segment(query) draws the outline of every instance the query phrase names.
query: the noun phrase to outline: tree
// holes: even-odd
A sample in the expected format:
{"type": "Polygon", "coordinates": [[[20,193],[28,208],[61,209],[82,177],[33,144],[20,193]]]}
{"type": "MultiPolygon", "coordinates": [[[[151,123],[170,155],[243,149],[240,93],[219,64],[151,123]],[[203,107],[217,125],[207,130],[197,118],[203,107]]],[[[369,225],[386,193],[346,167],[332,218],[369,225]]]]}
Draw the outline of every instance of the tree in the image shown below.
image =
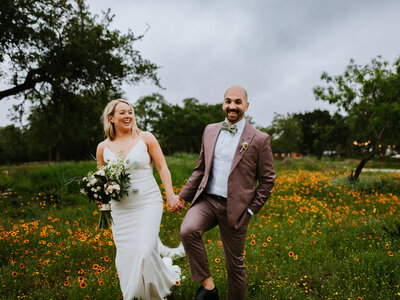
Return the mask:
{"type": "Polygon", "coordinates": [[[145,131],[153,131],[160,119],[165,117],[166,108],[169,104],[166,101],[163,96],[157,93],[153,93],[152,95],[142,97],[136,101],[134,108],[136,120],[139,128],[145,131]]]}
{"type": "MultiPolygon", "coordinates": [[[[0,91],[0,100],[9,96],[22,96],[24,100],[29,100],[36,104],[44,105],[49,102],[56,102],[61,100],[59,95],[71,95],[95,94],[100,90],[107,91],[120,92],[120,86],[124,80],[133,84],[145,79],[150,79],[159,86],[159,80],[156,74],[157,66],[147,60],[143,59],[138,51],[133,48],[133,44],[144,36],[136,36],[130,31],[126,34],[122,34],[117,30],[111,30],[110,25],[113,20],[109,9],[98,22],[98,16],[92,16],[85,5],[84,0],[38,0],[34,1],[24,0],[2,0],[0,6],[0,33],[2,31],[0,47],[1,78],[10,85],[7,89],[0,91]]],[[[62,101],[69,101],[66,97],[62,101]]]]}
{"type": "Polygon", "coordinates": [[[26,154],[27,144],[25,138],[23,129],[16,127],[13,125],[9,125],[5,127],[0,127],[0,164],[8,163],[25,162],[27,159],[27,152],[26,154]]]}
{"type": "Polygon", "coordinates": [[[349,177],[350,182],[355,183],[358,179],[362,169],[369,160],[378,153],[382,141],[388,138],[399,125],[400,115],[400,59],[397,59],[391,67],[388,62],[383,60],[379,55],[376,59],[372,59],[370,64],[360,65],[356,65],[354,60],[352,59],[342,75],[330,76],[325,72],[321,75],[321,79],[325,81],[328,86],[315,86],[314,91],[317,100],[327,101],[332,104],[336,104],[339,110],[344,110],[357,123],[359,131],[357,133],[359,141],[370,141],[370,148],[362,159],[354,172],[352,171],[349,177]]]}
{"type": "Polygon", "coordinates": [[[97,144],[103,139],[104,135],[102,125],[100,119],[105,106],[110,98],[116,98],[112,95],[108,94],[99,94],[94,96],[88,95],[83,95],[77,96],[72,94],[64,96],[69,99],[56,104],[50,103],[42,107],[33,107],[30,115],[28,119],[29,123],[25,134],[29,144],[28,151],[31,159],[48,160],[77,160],[88,159],[95,153],[97,144]]]}
{"type": "Polygon", "coordinates": [[[220,104],[212,105],[204,103],[200,104],[198,100],[194,98],[188,98],[183,100],[183,107],[176,105],[169,106],[164,114],[166,117],[159,120],[156,129],[159,134],[160,142],[167,153],[182,152],[198,153],[200,151],[202,135],[205,127],[208,124],[222,121],[224,118],[224,113],[220,104]]]}
{"type": "Polygon", "coordinates": [[[275,114],[274,118],[270,126],[262,130],[269,134],[271,138],[271,146],[274,152],[281,152],[286,153],[301,152],[302,145],[303,141],[303,134],[300,121],[291,114],[284,116],[279,114],[275,114]]]}
{"type": "Polygon", "coordinates": [[[136,103],[134,107],[138,125],[142,130],[150,130],[157,137],[164,152],[169,154],[176,152],[197,152],[200,150],[202,134],[206,124],[223,121],[224,117],[224,113],[220,104],[213,105],[201,103],[196,98],[188,98],[183,100],[183,106],[177,105],[173,105],[167,102],[161,94],[154,94],[140,98],[136,103]]]}
{"type": "Polygon", "coordinates": [[[303,141],[301,149],[301,153],[315,155],[319,158],[323,155],[323,151],[329,150],[338,152],[338,153],[342,152],[348,142],[349,130],[346,120],[346,118],[337,113],[332,116],[328,111],[316,109],[314,111],[294,114],[294,117],[300,121],[303,135],[303,141]]]}

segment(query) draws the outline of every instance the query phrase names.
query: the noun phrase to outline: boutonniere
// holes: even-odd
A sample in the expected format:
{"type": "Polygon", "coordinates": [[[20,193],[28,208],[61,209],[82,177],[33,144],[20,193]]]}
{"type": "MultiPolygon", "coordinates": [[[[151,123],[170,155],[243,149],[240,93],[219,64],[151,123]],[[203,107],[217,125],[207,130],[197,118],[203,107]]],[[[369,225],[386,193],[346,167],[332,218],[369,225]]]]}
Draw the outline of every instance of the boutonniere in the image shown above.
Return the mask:
{"type": "Polygon", "coordinates": [[[246,150],[248,148],[249,144],[242,139],[241,142],[240,146],[241,145],[242,146],[240,150],[240,154],[243,150],[246,150]]]}

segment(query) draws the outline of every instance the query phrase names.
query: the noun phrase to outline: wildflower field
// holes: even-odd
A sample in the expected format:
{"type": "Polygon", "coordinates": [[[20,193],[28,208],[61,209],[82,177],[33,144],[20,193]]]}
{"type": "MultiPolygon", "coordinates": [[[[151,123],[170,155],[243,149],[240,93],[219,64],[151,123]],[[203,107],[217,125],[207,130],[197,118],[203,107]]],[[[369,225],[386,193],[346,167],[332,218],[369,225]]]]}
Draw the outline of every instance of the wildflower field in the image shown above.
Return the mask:
{"type": "MultiPolygon", "coordinates": [[[[400,299],[400,173],[362,173],[360,182],[351,187],[346,179],[350,169],[355,167],[357,161],[320,161],[306,159],[286,162],[276,161],[277,178],[274,193],[260,212],[252,218],[249,226],[245,248],[245,257],[248,278],[247,299],[400,299]]],[[[96,226],[99,214],[97,207],[79,194],[79,187],[76,183],[65,184],[74,176],[82,176],[95,167],[95,162],[34,164],[0,167],[0,299],[122,299],[114,262],[115,248],[110,230],[98,230],[96,226]]],[[[204,235],[211,270],[222,299],[225,298],[227,286],[222,245],[217,227],[204,235]]],[[[180,154],[167,157],[176,192],[181,189],[196,163],[197,155],[180,154]]],[[[165,244],[173,248],[180,243],[179,228],[186,211],[173,215],[165,209],[159,235],[165,244]]],[[[173,296],[177,299],[191,299],[199,284],[192,283],[186,257],[174,260],[182,269],[185,278],[173,288],[173,296]]],[[[384,166],[400,169],[399,163],[393,162],[384,166]]],[[[379,162],[370,162],[368,166],[380,167],[379,162]]]]}

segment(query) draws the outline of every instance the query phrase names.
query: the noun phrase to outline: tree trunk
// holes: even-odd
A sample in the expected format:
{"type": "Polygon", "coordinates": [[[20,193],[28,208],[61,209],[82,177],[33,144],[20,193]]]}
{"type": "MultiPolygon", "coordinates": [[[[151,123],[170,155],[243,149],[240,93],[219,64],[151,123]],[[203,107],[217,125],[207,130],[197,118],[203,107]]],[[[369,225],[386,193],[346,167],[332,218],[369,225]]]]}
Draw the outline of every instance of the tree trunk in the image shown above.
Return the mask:
{"type": "Polygon", "coordinates": [[[52,148],[50,145],[48,148],[48,160],[49,162],[52,161],[52,148]]]}
{"type": "Polygon", "coordinates": [[[348,177],[349,181],[351,184],[355,184],[359,179],[359,176],[363,168],[368,161],[379,151],[375,150],[379,148],[376,147],[366,156],[361,160],[357,167],[355,172],[351,171],[351,173],[348,177]]]}
{"type": "Polygon", "coordinates": [[[59,149],[56,149],[56,162],[60,162],[60,153],[59,149]]]}

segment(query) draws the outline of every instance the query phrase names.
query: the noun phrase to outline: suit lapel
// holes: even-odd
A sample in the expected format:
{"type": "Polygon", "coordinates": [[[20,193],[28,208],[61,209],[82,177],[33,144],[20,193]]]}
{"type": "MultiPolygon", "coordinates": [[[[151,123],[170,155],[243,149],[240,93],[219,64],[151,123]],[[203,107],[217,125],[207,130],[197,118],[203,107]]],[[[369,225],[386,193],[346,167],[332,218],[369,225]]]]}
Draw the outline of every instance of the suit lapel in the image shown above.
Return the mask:
{"type": "Polygon", "coordinates": [[[232,163],[229,175],[230,175],[244,155],[247,150],[248,149],[243,149],[241,152],[242,147],[242,143],[247,143],[250,148],[250,144],[255,134],[253,129],[250,124],[249,125],[247,121],[246,123],[240,139],[237,147],[235,153],[232,163]]]}
{"type": "Polygon", "coordinates": [[[205,159],[205,164],[208,168],[206,169],[210,170],[211,167],[214,154],[214,151],[216,143],[220,130],[220,129],[222,122],[218,123],[210,129],[210,131],[207,137],[206,138],[206,142],[204,143],[205,153],[204,151],[205,159]]]}

